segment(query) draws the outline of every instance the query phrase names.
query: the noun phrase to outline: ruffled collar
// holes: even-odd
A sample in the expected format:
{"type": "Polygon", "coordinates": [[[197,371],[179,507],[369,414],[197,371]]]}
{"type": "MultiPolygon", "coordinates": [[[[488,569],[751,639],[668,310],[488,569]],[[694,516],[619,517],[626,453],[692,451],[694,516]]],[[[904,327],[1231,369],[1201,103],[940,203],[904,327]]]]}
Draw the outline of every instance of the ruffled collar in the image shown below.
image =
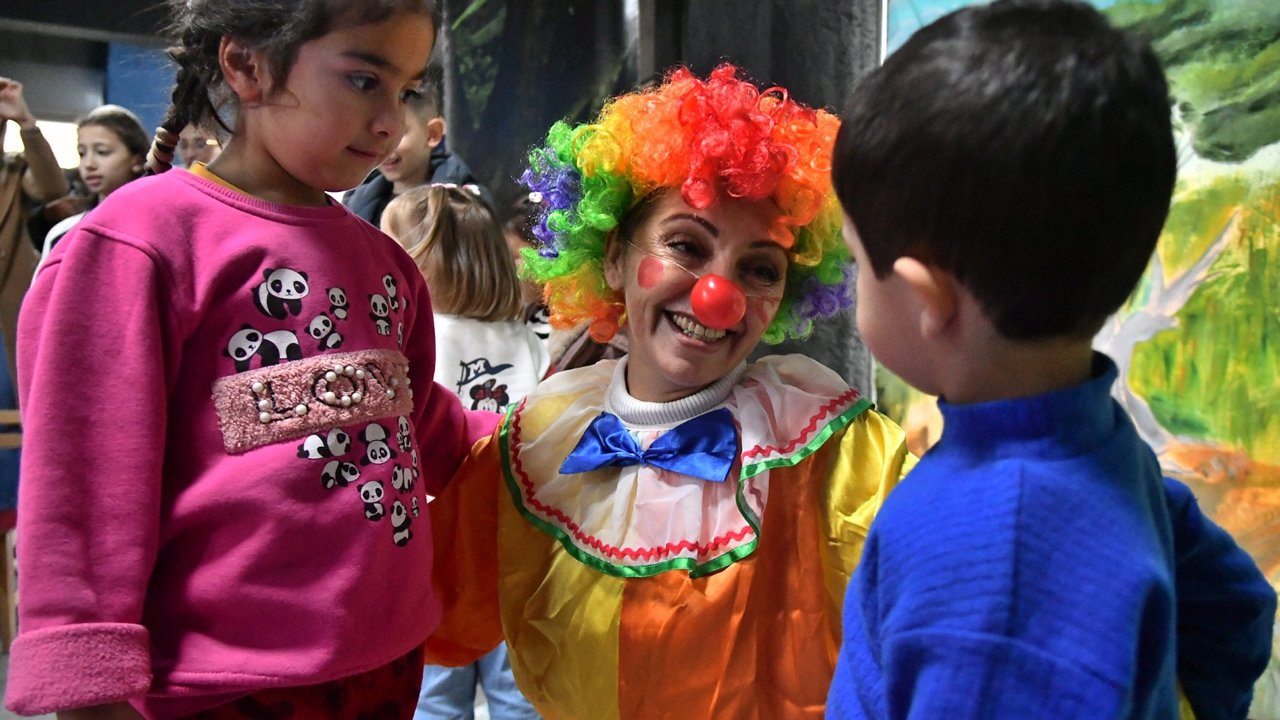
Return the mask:
{"type": "Polygon", "coordinates": [[[559,541],[571,556],[607,574],[633,578],[681,568],[696,576],[715,571],[750,555],[756,547],[773,473],[804,461],[869,406],[838,375],[801,355],[768,358],[736,369],[721,381],[689,397],[666,404],[636,401],[625,389],[625,364],[610,361],[553,375],[508,414],[499,433],[504,475],[517,509],[535,525],[559,541]],[[615,413],[645,448],[672,427],[718,406],[730,410],[740,433],[741,449],[736,471],[723,483],[711,482],[647,466],[608,467],[583,473],[560,474],[561,464],[601,409],[615,413]]]}

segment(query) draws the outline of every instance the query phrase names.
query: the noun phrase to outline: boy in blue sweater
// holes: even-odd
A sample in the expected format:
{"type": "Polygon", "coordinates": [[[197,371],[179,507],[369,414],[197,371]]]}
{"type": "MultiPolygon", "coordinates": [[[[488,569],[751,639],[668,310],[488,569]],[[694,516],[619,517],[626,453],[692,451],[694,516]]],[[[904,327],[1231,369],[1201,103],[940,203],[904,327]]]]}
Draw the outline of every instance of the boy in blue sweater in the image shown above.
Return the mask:
{"type": "Polygon", "coordinates": [[[846,596],[844,638],[827,710],[833,718],[1051,718],[1177,718],[1179,680],[1198,718],[1245,718],[1252,684],[1267,664],[1276,597],[1251,560],[1217,527],[1203,519],[1185,487],[1163,479],[1157,460],[1109,392],[1117,374],[1113,361],[1091,350],[1091,338],[1131,292],[1149,261],[1169,207],[1176,169],[1168,89],[1158,61],[1146,43],[1114,29],[1088,5],[1060,0],[1002,0],[952,13],[918,32],[860,85],[845,113],[835,148],[834,182],[847,215],[845,233],[858,265],[857,322],[867,345],[882,363],[914,386],[941,397],[944,434],[881,508],[846,596]]]}

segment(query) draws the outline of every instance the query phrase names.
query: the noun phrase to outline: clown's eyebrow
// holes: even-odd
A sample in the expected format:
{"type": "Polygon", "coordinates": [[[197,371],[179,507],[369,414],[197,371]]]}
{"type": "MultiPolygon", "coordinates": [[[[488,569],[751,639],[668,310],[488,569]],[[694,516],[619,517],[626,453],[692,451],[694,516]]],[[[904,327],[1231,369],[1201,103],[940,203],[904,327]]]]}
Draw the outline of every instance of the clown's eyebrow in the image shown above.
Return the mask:
{"type": "MultiPolygon", "coordinates": [[[[719,229],[707,219],[688,213],[680,213],[667,217],[661,223],[665,225],[681,221],[691,221],[700,225],[713,237],[717,238],[721,235],[719,229]]],[[[751,243],[751,247],[781,247],[776,240],[766,238],[762,238],[751,243]]]]}
{"type": "Polygon", "coordinates": [[[665,218],[662,224],[668,224],[678,221],[692,221],[702,226],[709,233],[714,237],[719,237],[720,233],[719,229],[709,221],[704,218],[688,213],[679,213],[665,218]]]}

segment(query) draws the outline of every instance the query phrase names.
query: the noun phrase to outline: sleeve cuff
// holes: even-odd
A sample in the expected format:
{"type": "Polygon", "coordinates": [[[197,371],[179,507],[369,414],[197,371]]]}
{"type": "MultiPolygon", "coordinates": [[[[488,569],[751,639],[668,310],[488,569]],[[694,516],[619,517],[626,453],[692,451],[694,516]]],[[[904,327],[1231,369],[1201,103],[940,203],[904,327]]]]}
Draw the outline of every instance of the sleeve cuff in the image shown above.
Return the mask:
{"type": "Polygon", "coordinates": [[[5,702],[8,708],[22,715],[34,715],[131,699],[144,694],[152,684],[148,632],[142,625],[119,623],[90,623],[51,627],[20,634],[12,645],[5,702]]]}

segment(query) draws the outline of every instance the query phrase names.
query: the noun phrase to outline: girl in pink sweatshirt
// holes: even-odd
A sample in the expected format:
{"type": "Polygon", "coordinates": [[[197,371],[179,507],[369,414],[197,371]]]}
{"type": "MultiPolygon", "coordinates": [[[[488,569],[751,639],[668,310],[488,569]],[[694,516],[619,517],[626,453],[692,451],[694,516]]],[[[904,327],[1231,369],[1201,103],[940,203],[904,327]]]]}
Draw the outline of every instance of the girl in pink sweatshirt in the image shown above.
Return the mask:
{"type": "Polygon", "coordinates": [[[167,166],[179,131],[189,123],[232,123],[230,141],[216,161],[131,182],[90,213],[48,258],[25,302],[19,328],[19,372],[25,439],[18,517],[20,633],[12,649],[5,704],[23,714],[58,712],[77,717],[236,717],[269,707],[301,717],[411,716],[422,666],[419,646],[438,622],[439,606],[430,586],[432,554],[426,496],[438,492],[475,439],[493,429],[493,416],[465,412],[454,394],[432,383],[435,361],[431,304],[417,266],[394,242],[328,198],[325,193],[355,186],[395,147],[403,129],[402,103],[418,84],[440,22],[434,0],[191,0],[175,3],[177,84],[149,162],[155,170],[167,166]]]}

